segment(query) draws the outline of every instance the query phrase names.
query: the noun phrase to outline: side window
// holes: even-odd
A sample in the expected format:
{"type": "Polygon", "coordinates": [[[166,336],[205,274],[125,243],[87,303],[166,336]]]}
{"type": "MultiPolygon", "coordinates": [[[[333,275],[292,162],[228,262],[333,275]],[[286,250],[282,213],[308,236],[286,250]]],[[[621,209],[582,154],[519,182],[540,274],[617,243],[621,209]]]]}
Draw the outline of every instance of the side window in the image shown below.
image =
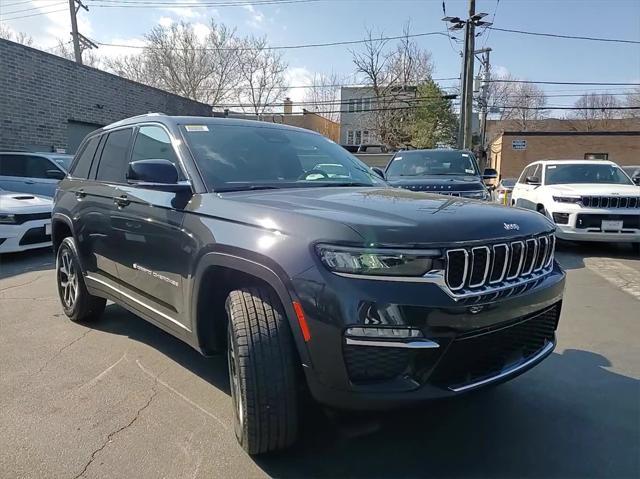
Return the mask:
{"type": "Polygon", "coordinates": [[[129,128],[110,132],[103,147],[96,177],[97,180],[108,182],[125,183],[125,175],[128,163],[127,152],[133,130],[129,128]]]}
{"type": "Polygon", "coordinates": [[[93,159],[99,143],[99,137],[97,136],[90,139],[76,161],[70,173],[72,177],[87,179],[93,159]]]}
{"type": "Polygon", "coordinates": [[[56,169],[56,168],[47,158],[38,156],[29,156],[25,158],[26,162],[25,175],[26,177],[35,178],[48,178],[47,173],[46,175],[47,170],[56,169]]]}
{"type": "Polygon", "coordinates": [[[528,176],[531,176],[536,177],[540,180],[542,180],[542,171],[541,164],[536,164],[532,171],[528,176]]]}
{"type": "Polygon", "coordinates": [[[162,127],[154,126],[141,126],[137,134],[132,152],[131,161],[135,161],[149,159],[164,159],[172,162],[178,171],[180,180],[184,179],[179,162],[172,145],[170,138],[162,127]]]}
{"type": "Polygon", "coordinates": [[[0,175],[5,176],[11,176],[24,177],[26,174],[26,157],[23,155],[15,155],[5,154],[0,156],[0,175]]]}
{"type": "Polygon", "coordinates": [[[529,176],[529,171],[531,171],[532,166],[527,166],[529,167],[525,167],[520,176],[518,179],[517,183],[522,184],[526,183],[526,177],[529,176]]]}

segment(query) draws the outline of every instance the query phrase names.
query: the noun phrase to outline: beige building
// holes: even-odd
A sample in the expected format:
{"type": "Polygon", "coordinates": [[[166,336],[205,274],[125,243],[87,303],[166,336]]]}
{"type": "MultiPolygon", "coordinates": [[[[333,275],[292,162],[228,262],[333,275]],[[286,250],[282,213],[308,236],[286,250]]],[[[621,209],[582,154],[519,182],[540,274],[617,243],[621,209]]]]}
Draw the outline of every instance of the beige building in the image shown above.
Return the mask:
{"type": "MultiPolygon", "coordinates": [[[[494,134],[488,145],[489,165],[498,170],[502,178],[517,177],[526,165],[534,161],[546,159],[607,159],[622,165],[640,165],[640,119],[618,120],[610,120],[600,125],[601,129],[592,122],[588,125],[580,121],[552,119],[536,122],[536,129],[527,131],[502,129],[495,123],[489,127],[494,134]]],[[[511,122],[504,122],[501,127],[512,127],[511,122]]]]}

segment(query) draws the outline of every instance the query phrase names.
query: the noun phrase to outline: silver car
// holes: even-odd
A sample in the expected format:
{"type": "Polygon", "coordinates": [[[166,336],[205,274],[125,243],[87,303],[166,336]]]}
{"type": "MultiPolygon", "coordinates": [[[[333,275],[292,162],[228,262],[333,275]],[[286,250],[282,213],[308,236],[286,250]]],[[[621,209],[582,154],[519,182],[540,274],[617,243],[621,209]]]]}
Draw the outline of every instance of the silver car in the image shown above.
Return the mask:
{"type": "Polygon", "coordinates": [[[54,196],[56,187],[60,179],[64,178],[73,158],[72,155],[52,153],[10,152],[0,152],[0,188],[11,191],[50,197],[54,196]]]}

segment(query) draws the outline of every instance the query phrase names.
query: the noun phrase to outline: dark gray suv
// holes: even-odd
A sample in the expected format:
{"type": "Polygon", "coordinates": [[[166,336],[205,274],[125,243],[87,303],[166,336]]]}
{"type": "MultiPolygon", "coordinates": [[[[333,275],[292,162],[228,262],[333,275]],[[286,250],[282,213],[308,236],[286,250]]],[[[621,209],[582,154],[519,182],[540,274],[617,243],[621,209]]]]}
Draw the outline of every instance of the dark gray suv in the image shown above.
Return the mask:
{"type": "Polygon", "coordinates": [[[308,391],[320,403],[343,409],[382,409],[428,399],[448,397],[515,377],[544,359],[554,348],[565,276],[554,260],[554,225],[538,213],[460,198],[394,189],[343,148],[315,132],[280,125],[222,118],[174,117],[153,114],[125,120],[96,131],[86,138],[56,195],[52,229],[57,259],[57,286],[65,314],[74,321],[98,320],[108,298],[179,338],[206,355],[227,351],[236,434],[244,449],[253,454],[284,448],[296,439],[300,393],[308,391]]]}

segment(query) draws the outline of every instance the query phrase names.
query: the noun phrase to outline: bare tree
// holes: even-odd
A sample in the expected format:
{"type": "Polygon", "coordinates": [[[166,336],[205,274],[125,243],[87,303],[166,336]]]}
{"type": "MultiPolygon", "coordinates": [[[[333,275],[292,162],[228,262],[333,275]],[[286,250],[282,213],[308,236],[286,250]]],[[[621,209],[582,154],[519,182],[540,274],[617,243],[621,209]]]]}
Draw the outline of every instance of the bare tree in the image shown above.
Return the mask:
{"type": "Polygon", "coordinates": [[[635,88],[627,93],[625,101],[625,106],[631,108],[638,108],[634,110],[626,110],[624,116],[631,118],[640,118],[640,87],[636,86],[635,88]]]}
{"type": "Polygon", "coordinates": [[[241,47],[237,52],[238,61],[239,85],[236,96],[240,104],[249,104],[249,107],[242,106],[243,111],[247,111],[257,115],[272,111],[272,103],[282,100],[286,94],[286,80],[285,73],[288,66],[279,52],[269,49],[266,38],[249,37],[243,41],[241,47]]]}
{"type": "Polygon", "coordinates": [[[370,130],[382,143],[394,147],[409,144],[412,133],[412,106],[414,106],[419,84],[424,81],[430,79],[432,68],[429,52],[420,48],[410,39],[410,28],[408,24],[404,31],[404,37],[394,49],[389,49],[389,41],[385,39],[382,32],[375,34],[368,29],[363,51],[351,51],[353,62],[356,68],[356,73],[361,76],[370,89],[368,96],[373,97],[372,101],[367,100],[365,104],[369,105],[369,112],[361,115],[362,128],[370,130]]]}
{"type": "Polygon", "coordinates": [[[139,83],[143,83],[150,86],[159,87],[158,81],[154,81],[156,77],[151,73],[150,65],[143,54],[137,55],[127,55],[111,58],[104,58],[105,69],[117,75],[139,83]]]}
{"type": "Polygon", "coordinates": [[[27,46],[34,46],[34,42],[33,38],[29,35],[23,32],[16,32],[8,26],[4,24],[0,24],[0,38],[4,39],[27,46]]]}
{"type": "Polygon", "coordinates": [[[621,106],[620,101],[614,96],[610,94],[589,93],[582,96],[576,101],[574,106],[578,109],[573,111],[571,117],[579,120],[583,120],[587,130],[606,128],[607,124],[609,120],[621,117],[621,111],[613,109],[621,106]]]}
{"type": "Polygon", "coordinates": [[[496,76],[493,81],[489,83],[488,92],[488,104],[489,110],[497,111],[498,120],[513,120],[521,130],[526,130],[531,126],[531,122],[545,118],[549,111],[545,108],[547,100],[544,90],[533,84],[525,83],[520,83],[518,79],[509,74],[496,76]]]}
{"type": "Polygon", "coordinates": [[[340,118],[340,87],[338,86],[341,82],[340,77],[334,72],[327,74],[313,74],[312,83],[305,93],[304,100],[307,104],[306,108],[310,111],[314,112],[334,122],[338,122],[340,118]]]}

